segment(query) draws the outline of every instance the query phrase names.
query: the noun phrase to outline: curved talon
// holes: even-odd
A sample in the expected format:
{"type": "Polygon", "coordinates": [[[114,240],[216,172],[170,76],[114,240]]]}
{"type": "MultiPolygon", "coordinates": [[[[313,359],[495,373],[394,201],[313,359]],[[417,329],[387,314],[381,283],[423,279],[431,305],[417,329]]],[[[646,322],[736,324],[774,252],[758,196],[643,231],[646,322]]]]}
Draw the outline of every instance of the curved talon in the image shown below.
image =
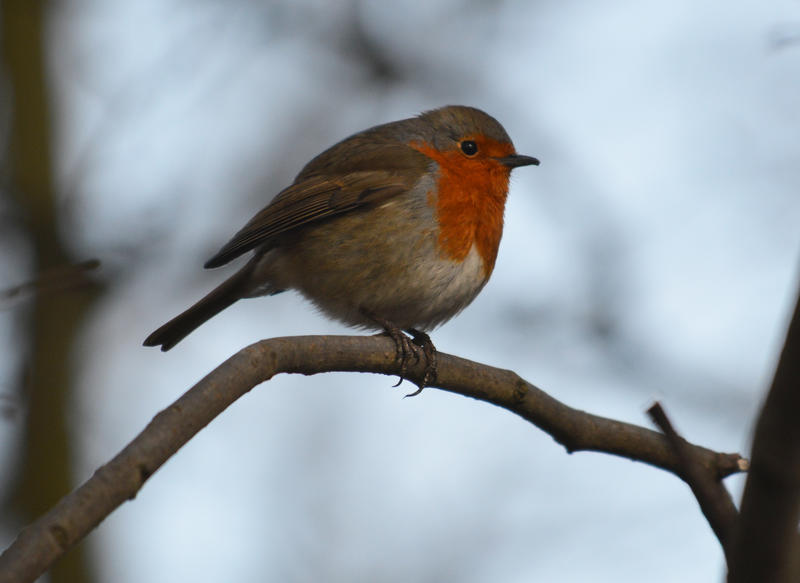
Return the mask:
{"type": "Polygon", "coordinates": [[[414,392],[404,395],[403,399],[404,398],[406,398],[413,397],[419,395],[422,391],[425,385],[421,384],[414,392]]]}

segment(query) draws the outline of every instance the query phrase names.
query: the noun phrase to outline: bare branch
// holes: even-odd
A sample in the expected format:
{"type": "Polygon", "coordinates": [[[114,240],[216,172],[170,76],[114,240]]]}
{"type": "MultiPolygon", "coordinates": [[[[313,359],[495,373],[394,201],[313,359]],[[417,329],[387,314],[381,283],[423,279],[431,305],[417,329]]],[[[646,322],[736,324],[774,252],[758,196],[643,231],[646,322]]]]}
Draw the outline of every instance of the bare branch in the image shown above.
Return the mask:
{"type": "Polygon", "coordinates": [[[757,424],[752,448],[752,465],[744,491],[734,544],[734,559],[729,565],[729,583],[741,583],[753,581],[768,581],[772,583],[795,582],[800,580],[800,540],[798,536],[798,522],[800,514],[800,299],[799,297],[772,384],[757,424]]]}
{"type": "Polygon", "coordinates": [[[660,403],[656,403],[647,411],[653,421],[662,431],[668,440],[682,467],[681,473],[684,480],[690,487],[698,502],[703,513],[721,544],[725,553],[727,561],[731,560],[733,532],[738,518],[738,513],[730,494],[718,478],[709,472],[695,458],[694,450],[685,439],[681,437],[673,427],[660,403]]]}
{"type": "MultiPolygon", "coordinates": [[[[306,374],[335,371],[369,372],[396,375],[400,367],[396,360],[394,342],[388,337],[311,336],[278,338],[259,342],[240,351],[210,373],[168,408],[159,413],[137,437],[107,464],[98,469],[88,481],[60,501],[53,509],[22,531],[14,542],[0,557],[0,583],[32,581],[122,503],[134,497],[147,479],[194,435],[237,399],[257,385],[282,372],[306,374]]],[[[591,450],[609,453],[644,462],[680,475],[683,468],[664,436],[649,429],[589,414],[566,406],[510,371],[490,367],[439,352],[437,386],[445,390],[483,400],[508,409],[542,428],[570,451],[591,450]]],[[[699,464],[714,476],[722,477],[742,470],[741,457],[734,454],[722,454],[688,444],[699,464]]],[[[427,363],[410,363],[406,377],[420,381],[427,363]]]]}

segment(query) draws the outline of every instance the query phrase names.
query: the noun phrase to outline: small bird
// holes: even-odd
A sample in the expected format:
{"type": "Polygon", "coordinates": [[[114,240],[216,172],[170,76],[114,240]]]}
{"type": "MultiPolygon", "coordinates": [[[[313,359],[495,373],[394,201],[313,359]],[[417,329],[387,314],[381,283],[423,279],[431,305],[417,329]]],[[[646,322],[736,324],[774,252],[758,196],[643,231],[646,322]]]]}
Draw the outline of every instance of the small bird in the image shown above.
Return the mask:
{"type": "Polygon", "coordinates": [[[421,347],[429,362],[420,389],[435,376],[435,349],[426,333],[454,316],[471,303],[489,279],[497,258],[511,169],[540,163],[536,158],[517,154],[508,134],[497,120],[479,109],[465,106],[444,106],[411,118],[376,126],[346,138],[312,159],[300,172],[292,184],[283,190],[205,264],[206,269],[218,267],[251,250],[255,253],[241,269],[191,307],[153,332],[143,343],[167,351],[196,328],[241,298],[276,294],[289,289],[297,290],[329,317],[355,327],[384,331],[395,340],[401,364],[401,381],[409,354],[418,358],[421,347]]]}

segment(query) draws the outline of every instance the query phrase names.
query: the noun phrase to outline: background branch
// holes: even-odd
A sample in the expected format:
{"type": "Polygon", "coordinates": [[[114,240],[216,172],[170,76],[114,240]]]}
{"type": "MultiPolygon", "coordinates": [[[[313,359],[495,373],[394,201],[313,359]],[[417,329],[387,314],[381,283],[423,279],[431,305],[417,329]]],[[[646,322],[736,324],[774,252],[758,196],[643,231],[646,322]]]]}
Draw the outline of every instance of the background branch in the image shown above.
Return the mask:
{"type": "MultiPolygon", "coordinates": [[[[124,501],[133,498],[148,478],[188,440],[238,398],[260,383],[281,372],[309,374],[334,371],[349,371],[398,374],[394,341],[386,337],[309,336],[278,338],[259,342],[240,351],[210,373],[168,408],[159,413],[137,437],[107,464],[98,469],[88,481],[63,499],[50,511],[20,533],[16,540],[0,557],[0,583],[32,581],[124,501]]],[[[645,428],[593,415],[568,407],[511,372],[440,353],[437,386],[445,390],[483,400],[508,409],[542,428],[570,451],[591,450],[609,453],[644,462],[681,476],[681,463],[662,434],[645,428]]],[[[715,476],[724,476],[744,469],[742,458],[734,454],[720,454],[698,446],[689,445],[698,463],[715,476]]],[[[424,372],[424,361],[410,364],[407,377],[419,380],[424,372]]]]}
{"type": "Polygon", "coordinates": [[[800,384],[800,296],[797,302],[771,388],[757,423],[752,450],[752,465],[744,491],[734,545],[734,559],[729,566],[729,583],[767,581],[775,583],[800,581],[800,540],[798,536],[798,521],[800,517],[800,384]]]}

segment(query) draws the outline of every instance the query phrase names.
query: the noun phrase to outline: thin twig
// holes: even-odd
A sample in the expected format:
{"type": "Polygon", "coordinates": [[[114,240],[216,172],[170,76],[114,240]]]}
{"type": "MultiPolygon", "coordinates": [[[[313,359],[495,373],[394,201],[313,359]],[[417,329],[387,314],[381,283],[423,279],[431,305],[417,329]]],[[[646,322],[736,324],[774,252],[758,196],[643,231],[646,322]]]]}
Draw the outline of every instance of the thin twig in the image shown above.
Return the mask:
{"type": "Polygon", "coordinates": [[[698,502],[703,513],[722,546],[728,561],[731,561],[732,539],[738,513],[730,494],[718,478],[707,470],[695,457],[694,448],[678,434],[672,425],[660,403],[657,402],[648,409],[648,413],[653,421],[665,435],[677,457],[681,466],[681,476],[689,486],[698,502]]]}
{"type": "Polygon", "coordinates": [[[11,304],[15,301],[37,293],[43,296],[61,292],[72,289],[85,286],[90,282],[87,273],[100,267],[100,261],[96,259],[91,259],[86,261],[50,268],[40,273],[32,280],[4,289],[0,289],[0,302],[11,304]]]}

